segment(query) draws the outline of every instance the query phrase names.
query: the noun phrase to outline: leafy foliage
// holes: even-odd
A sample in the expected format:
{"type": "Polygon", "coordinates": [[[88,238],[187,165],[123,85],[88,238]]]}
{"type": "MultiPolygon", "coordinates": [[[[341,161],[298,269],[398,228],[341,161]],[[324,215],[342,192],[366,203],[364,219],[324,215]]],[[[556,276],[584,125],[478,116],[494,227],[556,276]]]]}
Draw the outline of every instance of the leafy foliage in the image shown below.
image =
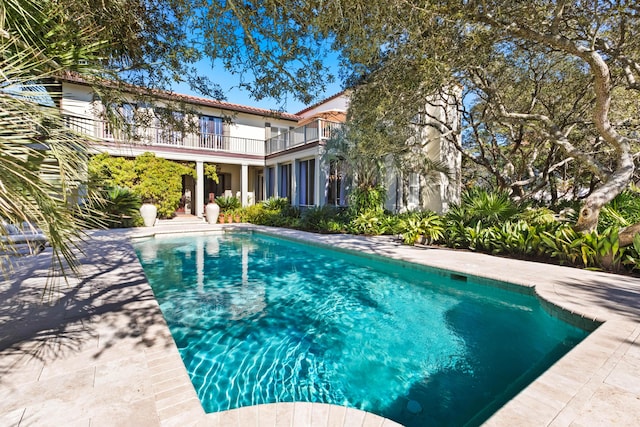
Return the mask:
{"type": "Polygon", "coordinates": [[[284,210],[290,208],[290,201],[286,198],[271,197],[262,203],[264,208],[267,210],[284,210]]]}
{"type": "Polygon", "coordinates": [[[504,193],[492,193],[485,190],[474,190],[466,193],[461,203],[453,207],[450,212],[442,216],[430,211],[420,212],[409,212],[397,215],[391,215],[379,209],[370,209],[357,212],[351,209],[339,210],[329,206],[306,209],[300,218],[286,214],[288,209],[284,204],[276,209],[266,209],[267,203],[246,208],[248,222],[266,225],[298,228],[318,232],[346,232],[354,234],[376,235],[387,234],[400,235],[405,244],[442,244],[446,246],[540,261],[553,262],[591,269],[599,269],[616,272],[631,272],[640,271],[640,234],[636,235],[632,245],[627,247],[620,247],[617,227],[611,227],[600,233],[579,233],[567,222],[556,219],[556,213],[546,208],[526,208],[518,205],[506,198],[504,193]]]}
{"type": "Polygon", "coordinates": [[[241,206],[241,202],[237,197],[233,196],[220,196],[215,198],[215,202],[219,205],[221,212],[233,211],[239,209],[241,206]]]}
{"type": "MultiPolygon", "coordinates": [[[[62,94],[52,79],[63,70],[78,69],[78,60],[93,60],[103,46],[96,26],[75,26],[72,32],[65,22],[65,8],[56,2],[27,0],[6,0],[0,9],[0,52],[2,56],[0,71],[3,77],[0,87],[0,183],[0,217],[12,223],[19,224],[25,221],[42,230],[52,248],[51,277],[77,270],[76,250],[83,237],[83,228],[88,225],[91,212],[88,207],[99,196],[91,191],[79,198],[83,169],[87,156],[87,138],[67,129],[56,105],[62,94]]],[[[12,259],[3,255],[0,259],[0,268],[4,272],[11,268],[12,259]]],[[[5,243],[0,243],[0,251],[12,252],[5,243]]]]}
{"type": "Polygon", "coordinates": [[[384,187],[380,185],[375,185],[364,184],[356,187],[349,195],[349,209],[356,214],[373,212],[379,214],[383,212],[384,208],[384,204],[386,197],[386,191],[384,187]]]}
{"type": "Polygon", "coordinates": [[[331,233],[340,232],[344,230],[346,226],[346,222],[342,213],[342,210],[333,206],[326,205],[321,207],[312,207],[303,211],[301,215],[300,227],[304,230],[318,232],[327,232],[331,233]]]}
{"type": "Polygon", "coordinates": [[[300,214],[299,210],[291,206],[286,198],[271,198],[266,201],[245,208],[245,218],[248,222],[260,225],[294,228],[300,228],[300,214]]]}
{"type": "Polygon", "coordinates": [[[485,225],[495,225],[513,217],[517,213],[521,211],[521,208],[517,206],[505,192],[491,192],[481,188],[475,187],[462,193],[461,203],[454,205],[447,214],[447,218],[451,221],[459,221],[470,226],[474,226],[481,222],[485,225]]]}
{"type": "Polygon", "coordinates": [[[205,177],[210,179],[214,181],[215,183],[219,182],[219,177],[217,173],[218,170],[217,165],[208,163],[207,163],[205,164],[204,165],[204,173],[205,177]]]}
{"type": "Polygon", "coordinates": [[[445,222],[443,218],[434,212],[428,212],[417,214],[413,214],[402,220],[398,226],[401,231],[404,243],[410,245],[416,243],[424,243],[429,244],[443,239],[445,231],[445,222]]]}
{"type": "Polygon", "coordinates": [[[608,228],[613,227],[625,227],[640,222],[640,191],[636,190],[628,189],[616,196],[613,200],[603,207],[598,227],[599,231],[602,232],[608,228]]]}
{"type": "Polygon", "coordinates": [[[139,210],[141,203],[140,197],[129,189],[119,187],[115,187],[107,190],[102,210],[106,215],[107,226],[111,228],[125,228],[139,225],[141,220],[139,210]]]}
{"type": "Polygon", "coordinates": [[[187,165],[160,158],[151,153],[145,153],[133,159],[128,159],[120,157],[113,157],[104,153],[92,157],[89,162],[88,169],[90,177],[90,183],[94,186],[105,186],[111,188],[116,187],[127,188],[141,198],[143,202],[152,202],[157,206],[159,217],[172,217],[179,204],[182,193],[182,175],[195,175],[195,167],[189,164],[187,165]]]}

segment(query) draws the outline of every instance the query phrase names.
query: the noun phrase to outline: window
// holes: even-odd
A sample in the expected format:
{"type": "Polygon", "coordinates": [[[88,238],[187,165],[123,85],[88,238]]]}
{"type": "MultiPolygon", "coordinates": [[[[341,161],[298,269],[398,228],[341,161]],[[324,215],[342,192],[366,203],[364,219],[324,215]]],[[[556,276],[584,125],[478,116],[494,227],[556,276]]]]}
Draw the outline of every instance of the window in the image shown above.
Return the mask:
{"type": "Polygon", "coordinates": [[[284,165],[280,165],[280,169],[278,185],[278,196],[282,198],[286,198],[291,202],[291,164],[286,164],[284,165]]]}
{"type": "Polygon", "coordinates": [[[105,138],[114,138],[120,140],[133,140],[137,138],[136,114],[137,108],[135,104],[125,103],[114,108],[119,116],[119,120],[121,120],[120,127],[115,129],[110,125],[108,121],[105,121],[103,134],[105,138]]]}
{"type": "Polygon", "coordinates": [[[330,162],[330,169],[327,196],[327,202],[329,205],[340,206],[346,205],[345,187],[344,164],[343,160],[334,160],[330,162]]]}
{"type": "Polygon", "coordinates": [[[184,119],[184,114],[180,112],[172,112],[162,108],[156,108],[155,112],[158,123],[157,134],[157,141],[159,144],[174,145],[182,145],[183,141],[183,133],[180,128],[180,126],[184,119]]]}
{"type": "Polygon", "coordinates": [[[270,198],[275,196],[275,167],[269,167],[267,170],[267,178],[266,191],[267,193],[265,197],[270,198]]]}
{"type": "Polygon", "coordinates": [[[289,137],[289,128],[283,127],[271,126],[271,147],[273,151],[277,151],[282,150],[288,147],[289,137]]]}
{"type": "Polygon", "coordinates": [[[212,197],[216,197],[224,196],[226,191],[231,191],[232,177],[230,173],[218,173],[218,182],[214,182],[211,178],[206,177],[204,181],[205,197],[205,202],[210,201],[212,197]]]}
{"type": "Polygon", "coordinates": [[[256,202],[264,200],[264,192],[265,184],[264,173],[262,172],[257,172],[256,175],[254,187],[255,189],[255,197],[254,202],[256,202]]]}
{"type": "Polygon", "coordinates": [[[201,116],[199,120],[200,122],[200,137],[199,146],[203,148],[216,149],[225,149],[223,134],[223,123],[222,118],[210,116],[201,116]]]}
{"type": "Polygon", "coordinates": [[[314,205],[315,164],[314,158],[309,160],[301,161],[299,164],[299,175],[298,179],[299,185],[299,205],[314,205]]]}

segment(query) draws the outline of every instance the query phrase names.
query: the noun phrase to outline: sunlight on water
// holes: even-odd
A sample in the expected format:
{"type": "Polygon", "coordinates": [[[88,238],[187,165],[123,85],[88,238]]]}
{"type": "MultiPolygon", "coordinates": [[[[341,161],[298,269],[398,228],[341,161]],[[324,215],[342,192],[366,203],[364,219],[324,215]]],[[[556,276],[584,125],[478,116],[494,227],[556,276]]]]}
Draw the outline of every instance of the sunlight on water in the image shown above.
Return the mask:
{"type": "Polygon", "coordinates": [[[206,412],[214,412],[263,403],[300,401],[332,403],[371,411],[409,426],[478,424],[587,335],[583,332],[548,315],[533,297],[469,282],[453,281],[448,276],[412,268],[407,264],[382,263],[350,255],[259,235],[237,234],[147,240],[135,244],[138,254],[206,412]]]}

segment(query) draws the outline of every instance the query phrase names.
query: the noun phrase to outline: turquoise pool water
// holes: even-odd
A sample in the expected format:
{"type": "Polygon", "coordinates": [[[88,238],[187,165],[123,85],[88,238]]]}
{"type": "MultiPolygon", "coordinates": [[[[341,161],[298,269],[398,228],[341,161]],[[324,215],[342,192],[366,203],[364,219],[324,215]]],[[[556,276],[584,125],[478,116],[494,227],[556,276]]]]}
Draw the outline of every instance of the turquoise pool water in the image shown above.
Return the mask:
{"type": "Polygon", "coordinates": [[[256,234],[241,234],[152,239],[135,243],[136,250],[204,408],[208,413],[264,403],[300,401],[332,403],[370,411],[408,426],[451,426],[479,424],[588,334],[549,315],[533,296],[512,292],[465,278],[394,262],[385,262],[256,234]]]}

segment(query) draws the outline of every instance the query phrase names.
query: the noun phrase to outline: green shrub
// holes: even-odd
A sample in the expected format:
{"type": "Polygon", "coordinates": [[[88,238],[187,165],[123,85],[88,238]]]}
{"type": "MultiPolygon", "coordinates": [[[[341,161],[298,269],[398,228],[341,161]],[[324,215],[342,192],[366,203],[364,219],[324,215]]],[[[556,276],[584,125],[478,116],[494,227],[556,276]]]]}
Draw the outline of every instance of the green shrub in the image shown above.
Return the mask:
{"type": "Polygon", "coordinates": [[[139,225],[141,218],[139,213],[139,209],[141,205],[140,197],[131,191],[125,188],[116,187],[108,190],[106,193],[104,211],[107,215],[107,225],[111,228],[125,228],[139,225]]]}
{"type": "Polygon", "coordinates": [[[454,205],[450,208],[446,215],[447,219],[456,222],[460,222],[466,226],[476,227],[477,223],[481,222],[488,226],[498,224],[512,218],[517,214],[524,210],[510,199],[507,193],[501,192],[490,192],[481,188],[474,187],[474,188],[467,190],[462,194],[460,204],[454,205]]]}
{"type": "Polygon", "coordinates": [[[636,234],[633,241],[632,245],[628,247],[624,248],[625,252],[622,258],[622,262],[626,269],[630,271],[640,271],[640,234],[636,234]]]}
{"type": "Polygon", "coordinates": [[[509,254],[521,256],[536,257],[547,257],[544,244],[541,237],[542,233],[552,231],[560,224],[554,221],[543,221],[530,223],[522,219],[517,221],[508,221],[498,226],[493,226],[495,238],[491,245],[490,252],[494,254],[509,254]]]}
{"type": "Polygon", "coordinates": [[[248,206],[244,208],[244,218],[247,222],[255,224],[262,224],[263,220],[263,217],[265,213],[265,209],[263,204],[259,203],[254,205],[248,206]]]}
{"type": "Polygon", "coordinates": [[[386,198],[386,192],[383,186],[366,186],[364,187],[356,187],[349,196],[349,208],[353,213],[354,217],[363,212],[372,212],[379,213],[383,212],[386,198]]]}
{"type": "Polygon", "coordinates": [[[424,243],[430,244],[443,239],[445,232],[445,222],[443,218],[434,212],[427,211],[409,215],[405,215],[405,217],[399,220],[399,226],[400,234],[402,234],[403,242],[410,245],[420,241],[424,243]]]}
{"type": "Polygon", "coordinates": [[[172,217],[178,207],[182,194],[182,176],[187,175],[195,176],[195,167],[192,163],[185,164],[156,157],[153,153],[145,153],[132,159],[113,157],[105,153],[91,157],[88,167],[90,179],[90,186],[110,188],[120,187],[129,189],[140,197],[143,202],[150,202],[157,206],[159,217],[164,218],[172,217]]]}
{"type": "Polygon", "coordinates": [[[602,208],[599,219],[598,225],[598,229],[601,233],[608,228],[615,227],[622,228],[640,222],[640,193],[633,190],[625,190],[618,195],[610,202],[602,208]]]}
{"type": "Polygon", "coordinates": [[[286,198],[279,199],[273,198],[267,201],[245,208],[244,213],[244,219],[248,222],[259,225],[273,226],[295,228],[301,228],[300,211],[296,208],[291,206],[286,198]]]}
{"type": "Polygon", "coordinates": [[[232,211],[241,208],[241,204],[240,200],[236,197],[232,196],[220,196],[215,199],[216,204],[218,204],[221,212],[232,211]]]}
{"type": "Polygon", "coordinates": [[[270,210],[279,210],[281,211],[287,209],[290,205],[289,199],[285,198],[271,197],[262,203],[265,209],[270,210]]]}
{"type": "Polygon", "coordinates": [[[328,233],[347,233],[347,223],[343,220],[336,218],[334,219],[322,220],[319,227],[323,230],[328,233]]]}
{"type": "Polygon", "coordinates": [[[527,208],[518,213],[514,215],[514,219],[524,221],[529,224],[534,225],[543,225],[557,223],[556,214],[553,210],[543,207],[538,208],[527,208]]]}
{"type": "Polygon", "coordinates": [[[334,231],[327,229],[327,224],[331,221],[337,222],[336,220],[339,214],[339,209],[333,206],[326,205],[321,207],[312,207],[308,208],[301,213],[300,227],[304,230],[310,231],[321,232],[334,231]]]}
{"type": "Polygon", "coordinates": [[[382,234],[383,227],[383,219],[384,213],[373,210],[367,210],[369,211],[364,211],[357,214],[351,219],[347,226],[347,231],[353,234],[376,235],[382,234]]]}

